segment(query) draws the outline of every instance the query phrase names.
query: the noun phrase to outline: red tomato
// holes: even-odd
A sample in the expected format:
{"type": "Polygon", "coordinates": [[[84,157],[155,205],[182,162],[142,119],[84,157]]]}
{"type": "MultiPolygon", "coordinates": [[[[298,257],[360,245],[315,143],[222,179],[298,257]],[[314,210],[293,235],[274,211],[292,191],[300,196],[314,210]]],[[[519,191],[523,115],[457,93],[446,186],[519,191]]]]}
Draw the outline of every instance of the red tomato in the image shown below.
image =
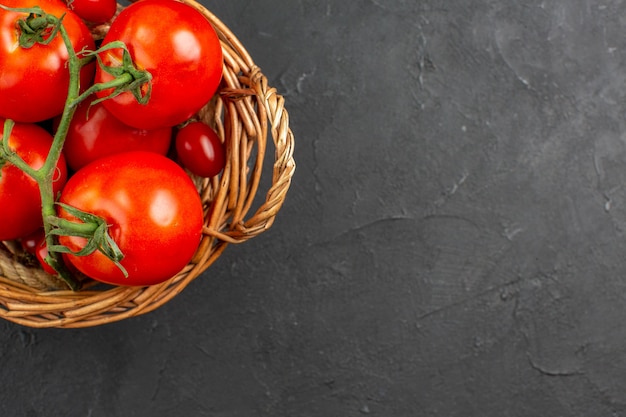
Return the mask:
{"type": "MultiPolygon", "coordinates": [[[[86,256],[67,255],[67,261],[82,273],[96,280],[116,285],[140,286],[156,284],[174,276],[187,264],[194,254],[200,241],[203,222],[203,209],[199,194],[187,174],[175,163],[166,157],[151,152],[128,152],[102,158],[84,167],[70,178],[60,197],[61,202],[103,218],[109,226],[109,233],[125,256],[121,263],[128,273],[127,278],[114,263],[98,251],[86,256]]],[[[83,248],[86,243],[84,238],[72,237],[60,237],[59,242],[75,252],[83,248]]],[[[74,221],[78,221],[61,208],[58,216],[74,221]]]]}
{"type": "Polygon", "coordinates": [[[57,275],[57,273],[45,260],[48,255],[48,250],[45,238],[43,235],[36,243],[35,249],[34,253],[43,270],[49,274],[53,275],[57,275]]]}
{"type": "Polygon", "coordinates": [[[202,177],[212,177],[218,175],[224,168],[226,159],[224,146],[219,137],[214,130],[205,124],[200,122],[193,122],[183,127],[177,132],[175,142],[176,151],[184,167],[193,173],[202,177]]]}
{"type": "MultiPolygon", "coordinates": [[[[51,118],[63,112],[69,85],[69,72],[67,67],[68,51],[59,33],[48,45],[36,44],[29,48],[18,47],[18,37],[21,32],[16,25],[17,21],[24,18],[28,14],[12,12],[0,9],[0,116],[22,122],[38,122],[51,118]]],[[[91,50],[95,49],[94,41],[89,30],[83,21],[66,7],[65,3],[57,0],[38,0],[38,4],[46,12],[57,17],[65,14],[63,23],[77,52],[85,48],[91,50]]],[[[95,63],[91,63],[81,69],[81,86],[87,86],[93,78],[95,63]]],[[[33,2],[26,0],[2,0],[3,5],[10,7],[33,7],[33,2]]]]}
{"type": "MultiPolygon", "coordinates": [[[[215,93],[222,76],[223,60],[221,46],[216,33],[208,20],[194,8],[181,2],[169,0],[142,0],[127,7],[116,17],[103,41],[103,46],[116,39],[125,43],[137,68],[149,71],[152,75],[152,88],[150,100],[146,105],[139,104],[129,91],[103,102],[105,107],[126,124],[143,129],[177,125],[187,120],[206,104],[215,93]]],[[[105,51],[99,55],[106,66],[120,66],[122,51],[118,48],[105,51]]],[[[95,81],[99,83],[112,80],[112,76],[98,66],[95,81]]],[[[99,97],[107,96],[111,91],[98,92],[99,97]]],[[[144,85],[144,94],[149,87],[144,85]]]]}
{"type": "Polygon", "coordinates": [[[64,146],[64,153],[69,167],[75,171],[93,161],[102,157],[123,152],[139,150],[148,151],[166,155],[169,150],[173,129],[169,127],[149,130],[133,128],[122,123],[116,118],[100,103],[92,105],[90,101],[85,101],[79,105],[70,123],[69,129],[64,146]]]}
{"type": "MultiPolygon", "coordinates": [[[[41,200],[39,188],[35,180],[13,165],[6,162],[0,172],[0,225],[0,240],[10,240],[22,238],[34,232],[42,226],[41,200]]],[[[34,124],[26,124],[16,123],[9,138],[9,146],[30,166],[36,170],[43,166],[53,140],[51,135],[44,129],[34,124]]],[[[57,165],[57,173],[53,187],[55,194],[61,190],[67,179],[67,171],[65,159],[62,155],[57,165]]],[[[0,121],[0,127],[4,127],[4,121],[0,121]]]]}
{"type": "Polygon", "coordinates": [[[68,8],[71,10],[83,19],[91,23],[101,24],[107,22],[113,18],[117,10],[117,4],[116,0],[66,0],[68,8]]]}

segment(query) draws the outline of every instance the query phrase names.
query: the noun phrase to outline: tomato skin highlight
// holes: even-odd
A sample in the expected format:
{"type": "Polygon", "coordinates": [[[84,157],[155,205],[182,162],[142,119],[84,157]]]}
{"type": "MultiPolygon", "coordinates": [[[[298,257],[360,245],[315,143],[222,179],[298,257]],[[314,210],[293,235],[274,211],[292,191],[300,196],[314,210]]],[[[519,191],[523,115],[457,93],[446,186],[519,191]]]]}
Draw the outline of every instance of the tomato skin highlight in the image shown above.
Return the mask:
{"type": "Polygon", "coordinates": [[[193,173],[199,176],[209,178],[217,175],[224,169],[226,158],[224,146],[219,137],[212,128],[201,122],[192,122],[179,129],[175,138],[175,145],[178,156],[183,166],[193,173]]]}
{"type": "MultiPolygon", "coordinates": [[[[25,237],[43,226],[40,190],[35,180],[12,164],[6,163],[0,171],[0,220],[0,240],[11,240],[25,237]]],[[[39,126],[34,124],[16,123],[13,127],[9,140],[9,145],[31,168],[38,169],[42,167],[50,149],[53,139],[47,131],[39,126]]],[[[53,184],[53,190],[55,194],[61,190],[67,179],[67,166],[62,154],[57,165],[56,173],[53,184]]],[[[0,120],[0,128],[4,129],[4,120],[0,120]]]]}
{"type": "Polygon", "coordinates": [[[67,0],[66,2],[69,9],[71,10],[83,19],[91,23],[99,24],[107,22],[113,18],[117,10],[117,4],[116,0],[67,0]]]}
{"type": "Polygon", "coordinates": [[[133,128],[123,123],[115,117],[100,103],[92,104],[92,100],[86,100],[79,105],[70,123],[64,146],[64,154],[69,168],[76,171],[89,163],[106,156],[129,151],[149,151],[164,155],[168,153],[170,146],[172,134],[172,128],[168,127],[148,130],[133,128]]]}
{"type": "Polygon", "coordinates": [[[44,230],[41,228],[19,240],[24,251],[34,256],[41,241],[45,237],[44,230]]]}
{"type": "MultiPolygon", "coordinates": [[[[125,92],[103,102],[104,106],[124,123],[134,127],[145,129],[168,126],[175,126],[186,121],[207,104],[216,91],[222,77],[223,59],[221,45],[217,34],[208,20],[191,6],[173,0],[142,0],[128,6],[116,17],[103,41],[103,46],[116,39],[125,43],[137,68],[150,72],[152,76],[152,89],[149,103],[139,104],[130,92],[125,92]]],[[[101,52],[100,57],[105,65],[116,66],[121,62],[122,51],[118,48],[101,52]]],[[[98,67],[96,71],[95,82],[107,82],[113,78],[110,74],[98,67]]],[[[110,89],[96,93],[100,99],[111,93],[110,89]]],[[[147,85],[143,85],[143,92],[147,92],[147,85]]]]}
{"type": "MultiPolygon", "coordinates": [[[[194,184],[185,172],[174,162],[166,157],[154,153],[137,151],[118,154],[102,158],[82,168],[69,179],[60,197],[61,202],[101,217],[110,225],[109,232],[125,256],[121,263],[128,272],[127,278],[114,263],[99,252],[86,256],[67,255],[66,259],[79,271],[96,280],[115,285],[134,286],[154,285],[169,279],[185,267],[195,253],[201,238],[203,223],[203,206],[194,184]]],[[[85,239],[76,237],[60,237],[59,242],[75,252],[85,246],[85,239]]],[[[72,221],[78,221],[60,207],[58,215],[72,221]]]]}
{"type": "MultiPolygon", "coordinates": [[[[67,96],[70,76],[67,68],[68,52],[59,33],[48,45],[35,44],[30,48],[17,47],[19,31],[16,27],[16,21],[26,16],[26,13],[9,12],[0,8],[0,117],[7,118],[20,122],[41,122],[62,113],[67,96]]],[[[46,12],[57,17],[64,14],[63,23],[77,52],[85,48],[93,51],[96,47],[93,38],[86,24],[75,14],[68,9],[65,3],[58,0],[38,0],[39,6],[46,12]]],[[[87,86],[92,82],[95,69],[95,61],[82,68],[80,73],[81,87],[87,86]]],[[[2,0],[3,5],[10,7],[32,7],[33,3],[26,0],[2,0]]]]}

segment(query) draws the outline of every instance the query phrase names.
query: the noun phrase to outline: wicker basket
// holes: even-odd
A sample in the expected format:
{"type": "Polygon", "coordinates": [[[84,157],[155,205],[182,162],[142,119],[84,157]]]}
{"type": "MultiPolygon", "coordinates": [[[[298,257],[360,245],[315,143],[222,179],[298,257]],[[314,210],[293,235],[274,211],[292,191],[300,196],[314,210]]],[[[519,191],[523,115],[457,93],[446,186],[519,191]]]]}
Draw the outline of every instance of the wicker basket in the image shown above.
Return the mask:
{"type": "MultiPolygon", "coordinates": [[[[161,284],[147,287],[112,287],[87,283],[84,289],[77,291],[66,290],[64,284],[36,266],[28,266],[18,246],[5,241],[0,246],[0,316],[12,322],[31,327],[57,327],[70,328],[96,326],[147,313],[163,305],[178,294],[214,262],[229,244],[243,242],[269,229],[285,198],[295,169],[293,154],[294,141],[283,99],[268,82],[240,42],[220,20],[200,4],[192,0],[181,0],[202,12],[213,25],[221,40],[224,57],[224,72],[222,84],[214,99],[200,112],[199,117],[218,131],[227,148],[227,164],[221,176],[211,179],[194,179],[205,205],[205,223],[203,238],[193,259],[180,273],[161,284]],[[272,177],[265,196],[259,196],[261,178],[269,135],[275,147],[272,177]]],[[[96,33],[106,31],[106,25],[92,29],[96,33]]]]}

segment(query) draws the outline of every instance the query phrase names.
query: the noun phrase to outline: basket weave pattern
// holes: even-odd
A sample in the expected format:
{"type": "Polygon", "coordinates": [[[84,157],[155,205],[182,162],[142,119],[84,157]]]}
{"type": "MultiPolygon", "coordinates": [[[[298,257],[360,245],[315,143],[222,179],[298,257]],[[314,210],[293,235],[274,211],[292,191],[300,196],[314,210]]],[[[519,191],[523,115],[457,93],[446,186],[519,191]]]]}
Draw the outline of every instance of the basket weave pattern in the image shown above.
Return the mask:
{"type": "MultiPolygon", "coordinates": [[[[64,284],[38,267],[25,264],[16,245],[6,242],[0,245],[0,317],[30,327],[88,327],[116,321],[150,312],[166,303],[178,294],[214,262],[229,244],[244,242],[268,229],[272,224],[285,199],[295,168],[293,153],[294,140],[283,98],[273,89],[241,43],[223,23],[202,5],[192,0],[182,0],[201,12],[213,25],[220,38],[224,57],[224,70],[222,83],[216,96],[199,114],[200,119],[214,128],[223,139],[227,150],[227,163],[222,175],[211,179],[194,178],[204,204],[205,214],[203,238],[193,259],[182,271],[162,284],[146,287],[107,287],[98,290],[95,285],[76,292],[65,289],[64,284]],[[255,198],[260,192],[260,181],[268,145],[273,145],[274,153],[271,183],[262,203],[256,203],[255,198]]],[[[104,30],[100,27],[93,32],[104,30]]]]}

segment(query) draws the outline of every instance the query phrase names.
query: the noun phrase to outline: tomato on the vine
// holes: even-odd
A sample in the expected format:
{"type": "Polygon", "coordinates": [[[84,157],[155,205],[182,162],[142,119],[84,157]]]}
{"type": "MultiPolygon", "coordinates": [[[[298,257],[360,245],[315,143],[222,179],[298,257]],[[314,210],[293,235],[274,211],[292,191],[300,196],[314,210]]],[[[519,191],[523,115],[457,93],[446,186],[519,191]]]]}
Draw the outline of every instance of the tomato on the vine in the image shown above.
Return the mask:
{"type": "MultiPolygon", "coordinates": [[[[208,103],[216,91],[222,77],[223,59],[220,41],[209,20],[193,7],[177,1],[165,0],[143,0],[132,4],[119,13],[112,23],[103,41],[103,47],[113,41],[121,41],[126,45],[134,63],[138,69],[148,71],[152,76],[150,97],[147,105],[139,104],[132,92],[124,92],[103,102],[104,106],[123,122],[131,126],[147,129],[166,126],[174,126],[186,121],[208,103]]],[[[122,49],[113,48],[98,54],[105,66],[118,67],[122,61],[122,49]]],[[[95,78],[96,83],[108,82],[114,77],[98,65],[95,78]]],[[[106,89],[96,94],[101,98],[110,94],[112,90],[106,89]]],[[[146,82],[142,87],[142,92],[147,95],[149,88],[146,82]]]]}
{"type": "Polygon", "coordinates": [[[168,153],[172,135],[172,128],[168,127],[148,130],[133,128],[121,122],[115,117],[100,103],[93,104],[91,100],[86,100],[79,105],[70,123],[64,146],[64,153],[68,166],[75,171],[91,162],[102,157],[118,153],[143,150],[153,152],[163,155],[168,153]]]}
{"type": "Polygon", "coordinates": [[[217,175],[224,169],[226,157],[224,146],[216,132],[209,126],[201,122],[191,122],[178,130],[175,139],[175,147],[179,158],[183,166],[196,175],[209,178],[217,175]]]}
{"type": "MultiPolygon", "coordinates": [[[[43,226],[40,190],[36,181],[13,164],[6,162],[0,170],[0,220],[0,240],[10,240],[22,238],[34,232],[43,226]]],[[[15,123],[8,141],[9,148],[22,158],[30,167],[36,170],[43,167],[52,143],[52,137],[46,130],[35,124],[15,123]]],[[[67,170],[65,158],[61,155],[56,168],[53,180],[53,190],[55,194],[62,189],[67,179],[67,170]]],[[[0,128],[4,128],[5,121],[1,120],[0,128]]],[[[1,147],[4,141],[0,140],[1,147]]]]}
{"type": "Polygon", "coordinates": [[[113,18],[117,10],[117,0],[66,0],[68,8],[74,12],[83,19],[91,23],[99,24],[107,22],[113,18]]]}
{"type": "MultiPolygon", "coordinates": [[[[193,256],[200,241],[203,224],[203,206],[195,186],[185,171],[169,158],[151,152],[127,152],[102,158],[82,168],[69,179],[61,194],[60,202],[100,217],[109,225],[109,234],[124,255],[120,263],[128,273],[127,278],[115,263],[98,251],[86,256],[67,254],[66,258],[72,266],[86,275],[96,280],[116,285],[139,286],[157,284],[179,273],[193,256]]],[[[74,252],[81,250],[86,244],[85,238],[61,236],[58,241],[74,252]]],[[[80,221],[60,207],[59,217],[75,222],[80,221]]]]}
{"type": "MultiPolygon", "coordinates": [[[[26,32],[19,27],[17,22],[26,18],[28,14],[0,9],[0,116],[21,122],[37,122],[52,118],[63,111],[68,91],[70,74],[67,67],[68,51],[61,36],[58,32],[52,41],[46,45],[37,43],[27,48],[18,46],[20,34],[26,32]]],[[[59,0],[37,0],[38,4],[45,12],[58,18],[64,15],[63,24],[77,53],[84,49],[93,51],[96,47],[93,38],[85,22],[68,9],[65,3],[59,0]]],[[[92,80],[96,63],[90,63],[82,68],[80,74],[81,86],[87,86],[92,80]]],[[[2,5],[13,8],[25,8],[33,6],[33,2],[26,0],[3,0],[2,5]]]]}

